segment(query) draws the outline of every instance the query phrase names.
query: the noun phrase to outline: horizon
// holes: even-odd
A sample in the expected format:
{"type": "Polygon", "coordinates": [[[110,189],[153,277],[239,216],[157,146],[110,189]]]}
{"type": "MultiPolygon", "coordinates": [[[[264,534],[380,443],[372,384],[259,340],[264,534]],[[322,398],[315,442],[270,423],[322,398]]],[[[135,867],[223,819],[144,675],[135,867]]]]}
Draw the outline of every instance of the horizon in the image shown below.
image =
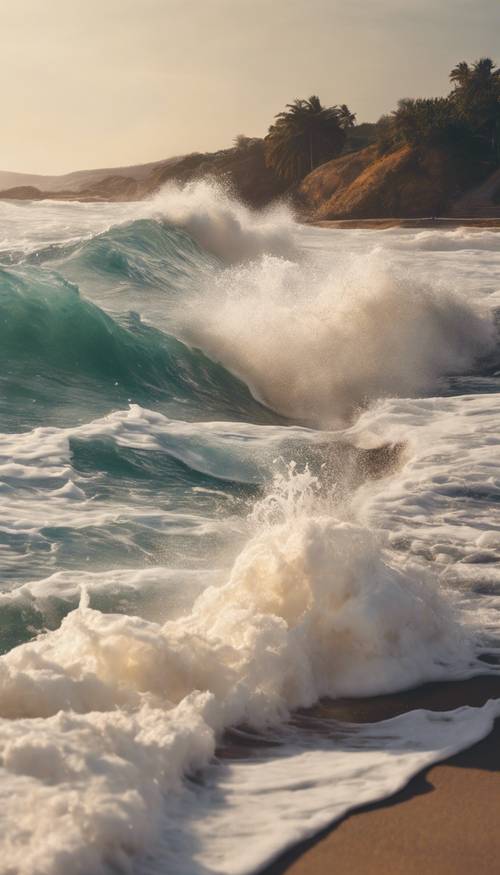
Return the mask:
{"type": "Polygon", "coordinates": [[[347,103],[360,123],[374,121],[394,108],[399,98],[446,94],[449,89],[448,73],[457,61],[495,54],[500,8],[496,0],[445,0],[437,10],[430,0],[374,0],[368,6],[359,0],[346,4],[337,0],[279,0],[270,7],[264,0],[214,0],[183,2],[179,0],[86,0],[49,0],[42,9],[36,0],[7,1],[2,18],[5,45],[0,68],[9,88],[4,100],[4,115],[13,122],[4,131],[0,153],[0,167],[4,172],[55,176],[74,172],[155,163],[177,155],[228,148],[237,134],[263,137],[275,114],[296,97],[317,93],[325,104],[347,103]],[[314,53],[302,51],[304,46],[314,46],[314,53]]]}

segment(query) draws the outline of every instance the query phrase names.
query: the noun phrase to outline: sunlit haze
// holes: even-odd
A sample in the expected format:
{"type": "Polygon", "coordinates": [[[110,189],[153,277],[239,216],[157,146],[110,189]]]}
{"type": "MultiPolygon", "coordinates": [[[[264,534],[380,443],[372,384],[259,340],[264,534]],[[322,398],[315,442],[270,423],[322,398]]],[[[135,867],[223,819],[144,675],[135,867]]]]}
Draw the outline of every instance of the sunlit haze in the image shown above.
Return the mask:
{"type": "Polygon", "coordinates": [[[185,152],[227,147],[237,133],[263,136],[274,114],[289,100],[317,92],[326,103],[346,102],[362,121],[375,120],[401,97],[446,93],[450,68],[458,61],[491,54],[498,62],[499,0],[281,0],[42,0],[1,0],[2,49],[0,67],[3,90],[3,126],[0,151],[0,169],[48,173],[152,161],[185,152]]]}

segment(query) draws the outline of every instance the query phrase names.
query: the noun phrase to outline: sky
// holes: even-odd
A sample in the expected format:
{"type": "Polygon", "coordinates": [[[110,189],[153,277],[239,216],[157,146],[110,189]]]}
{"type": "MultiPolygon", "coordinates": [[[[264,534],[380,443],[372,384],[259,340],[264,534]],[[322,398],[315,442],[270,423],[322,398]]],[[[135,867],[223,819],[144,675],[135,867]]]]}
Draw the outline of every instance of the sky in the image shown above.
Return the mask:
{"type": "Polygon", "coordinates": [[[192,151],[207,151],[229,146],[236,135],[263,136],[276,113],[294,98],[318,94],[325,104],[347,103],[360,121],[373,121],[393,108],[401,97],[436,96],[447,93],[449,70],[459,61],[489,56],[500,63],[500,0],[0,0],[0,81],[2,85],[2,131],[0,139],[0,169],[50,174],[82,169],[149,162],[192,151]]]}

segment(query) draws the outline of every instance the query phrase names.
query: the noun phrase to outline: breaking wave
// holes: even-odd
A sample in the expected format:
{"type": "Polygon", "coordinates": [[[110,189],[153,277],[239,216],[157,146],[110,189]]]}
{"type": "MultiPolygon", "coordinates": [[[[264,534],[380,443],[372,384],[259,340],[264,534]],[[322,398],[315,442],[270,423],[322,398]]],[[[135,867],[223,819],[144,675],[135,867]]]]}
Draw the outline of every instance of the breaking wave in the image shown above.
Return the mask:
{"type": "Polygon", "coordinates": [[[466,372],[495,348],[496,333],[490,314],[480,315],[456,294],[424,284],[384,266],[377,257],[369,257],[358,263],[339,264],[333,272],[315,271],[309,265],[267,258],[256,264],[224,272],[191,309],[179,317],[185,337],[245,381],[259,400],[286,416],[326,426],[341,422],[378,398],[434,392],[441,377],[466,372]]]}

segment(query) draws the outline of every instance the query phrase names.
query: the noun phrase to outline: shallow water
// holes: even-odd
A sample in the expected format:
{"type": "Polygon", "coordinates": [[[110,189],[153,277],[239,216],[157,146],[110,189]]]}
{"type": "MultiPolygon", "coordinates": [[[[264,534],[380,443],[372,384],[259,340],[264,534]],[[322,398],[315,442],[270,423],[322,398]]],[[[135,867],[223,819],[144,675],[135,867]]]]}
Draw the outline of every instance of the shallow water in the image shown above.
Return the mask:
{"type": "Polygon", "coordinates": [[[372,726],[294,722],[293,712],[326,696],[363,696],[407,689],[425,681],[497,672],[500,643],[500,372],[496,320],[500,297],[500,236],[490,231],[336,231],[298,227],[284,207],[256,216],[209,184],[171,190],[141,204],[0,203],[3,238],[0,248],[0,564],[0,727],[3,869],[7,873],[104,873],[113,871],[247,874],[291,843],[314,833],[353,806],[392,794],[423,766],[468,745],[488,732],[500,703],[443,713],[417,711],[372,726]],[[242,761],[214,758],[217,743],[229,726],[257,741],[257,753],[242,761]]]}

